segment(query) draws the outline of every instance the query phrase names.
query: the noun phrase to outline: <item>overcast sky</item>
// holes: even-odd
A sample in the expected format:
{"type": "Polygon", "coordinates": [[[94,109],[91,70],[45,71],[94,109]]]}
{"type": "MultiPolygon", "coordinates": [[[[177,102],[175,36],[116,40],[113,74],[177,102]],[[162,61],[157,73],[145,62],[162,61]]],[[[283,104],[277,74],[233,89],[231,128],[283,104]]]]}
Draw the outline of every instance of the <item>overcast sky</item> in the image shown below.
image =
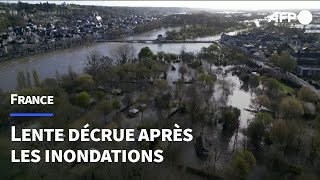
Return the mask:
{"type": "MultiPolygon", "coordinates": [[[[262,1],[48,1],[54,3],[58,3],[60,4],[64,2],[76,4],[87,5],[117,6],[148,7],[182,7],[199,8],[222,9],[242,9],[240,10],[246,9],[251,10],[274,9],[320,9],[320,1],[262,1]]],[[[25,2],[37,3],[42,2],[48,2],[46,1],[22,1],[25,2]]]]}

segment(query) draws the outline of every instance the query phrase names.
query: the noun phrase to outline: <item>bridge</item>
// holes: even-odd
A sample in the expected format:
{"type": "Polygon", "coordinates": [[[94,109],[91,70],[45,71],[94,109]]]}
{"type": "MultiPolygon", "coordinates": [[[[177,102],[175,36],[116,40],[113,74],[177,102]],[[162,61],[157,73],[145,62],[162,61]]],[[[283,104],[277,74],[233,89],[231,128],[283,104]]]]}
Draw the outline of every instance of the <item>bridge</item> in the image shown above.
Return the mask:
{"type": "Polygon", "coordinates": [[[96,40],[96,42],[109,42],[126,43],[151,43],[158,44],[175,43],[213,43],[217,44],[219,42],[217,41],[201,40],[165,40],[161,41],[157,40],[126,40],[109,40],[99,39],[101,40],[96,40]]]}

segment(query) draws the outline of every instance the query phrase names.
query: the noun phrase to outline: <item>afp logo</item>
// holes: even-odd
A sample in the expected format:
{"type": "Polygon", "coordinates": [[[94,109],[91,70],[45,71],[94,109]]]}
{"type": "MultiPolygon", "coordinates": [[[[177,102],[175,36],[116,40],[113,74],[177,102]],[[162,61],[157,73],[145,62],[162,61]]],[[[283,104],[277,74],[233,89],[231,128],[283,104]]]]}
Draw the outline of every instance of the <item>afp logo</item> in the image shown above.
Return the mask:
{"type": "Polygon", "coordinates": [[[290,23],[292,21],[297,20],[303,25],[305,25],[310,24],[313,18],[312,14],[311,12],[307,10],[302,10],[297,16],[296,13],[290,12],[276,12],[269,16],[268,22],[269,22],[273,21],[277,23],[280,22],[280,23],[284,21],[285,20],[290,23]]]}

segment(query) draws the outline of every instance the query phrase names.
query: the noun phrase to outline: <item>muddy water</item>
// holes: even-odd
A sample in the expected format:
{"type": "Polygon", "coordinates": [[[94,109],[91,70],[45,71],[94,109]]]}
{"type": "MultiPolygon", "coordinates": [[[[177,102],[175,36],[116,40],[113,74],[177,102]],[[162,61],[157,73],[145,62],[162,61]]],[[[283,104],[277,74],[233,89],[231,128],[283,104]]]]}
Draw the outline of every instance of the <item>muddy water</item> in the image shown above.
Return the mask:
{"type": "MultiPolygon", "coordinates": [[[[106,56],[110,56],[110,52],[114,49],[118,47],[124,43],[104,42],[100,43],[88,44],[83,46],[51,52],[44,54],[32,56],[27,57],[0,63],[0,89],[6,90],[10,90],[15,89],[16,85],[16,75],[19,70],[28,71],[32,71],[32,69],[36,69],[42,79],[49,77],[54,77],[56,71],[63,74],[68,71],[69,64],[75,72],[81,72],[85,66],[87,61],[87,56],[93,51],[97,51],[106,56]]],[[[182,44],[178,44],[172,43],[173,44],[132,43],[137,52],[142,48],[148,46],[154,53],[161,51],[172,53],[179,53],[183,49],[188,51],[197,52],[203,47],[208,47],[211,43],[182,44]]],[[[148,39],[152,40],[156,39],[158,34],[165,34],[166,31],[175,29],[177,30],[180,28],[163,28],[156,30],[137,35],[124,38],[123,39],[148,39]]],[[[212,36],[211,40],[218,40],[221,36],[212,36]]]]}
{"type": "MultiPolygon", "coordinates": [[[[69,64],[75,72],[82,72],[86,64],[88,55],[93,51],[97,51],[106,56],[110,56],[110,52],[124,43],[106,42],[100,42],[67,49],[59,50],[43,54],[21,58],[0,63],[0,89],[5,90],[12,90],[16,88],[16,78],[17,72],[21,70],[26,71],[31,71],[36,68],[42,80],[48,77],[53,77],[57,71],[62,74],[67,73],[69,64]]],[[[184,44],[178,43],[163,44],[143,43],[132,43],[137,53],[142,47],[148,46],[154,53],[162,51],[170,53],[180,53],[182,49],[191,52],[199,52],[202,47],[208,47],[211,43],[193,43],[195,44],[188,43],[184,44]]],[[[170,27],[151,31],[137,35],[121,38],[130,40],[134,39],[139,40],[155,40],[159,34],[164,35],[166,31],[179,30],[179,27],[171,28],[170,27]]],[[[194,40],[206,40],[215,41],[220,39],[220,34],[198,38],[194,40]]],[[[233,34],[238,31],[233,32],[228,33],[233,34]]]]}

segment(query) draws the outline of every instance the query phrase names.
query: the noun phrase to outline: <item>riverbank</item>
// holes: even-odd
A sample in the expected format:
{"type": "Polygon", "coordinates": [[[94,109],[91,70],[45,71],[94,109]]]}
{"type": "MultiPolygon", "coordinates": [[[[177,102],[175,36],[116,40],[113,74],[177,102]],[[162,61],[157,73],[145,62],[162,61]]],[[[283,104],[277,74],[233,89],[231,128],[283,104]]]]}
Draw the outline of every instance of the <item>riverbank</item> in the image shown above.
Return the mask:
{"type": "Polygon", "coordinates": [[[50,42],[49,43],[23,44],[22,43],[20,47],[15,47],[5,48],[5,54],[1,56],[0,57],[0,62],[7,61],[18,58],[24,57],[28,57],[36,55],[43,54],[59,50],[67,49],[73,47],[75,47],[95,42],[97,40],[92,36],[88,36],[84,38],[80,37],[76,38],[70,38],[58,41],[50,42]],[[9,51],[14,51],[12,52],[9,51]]]}
{"type": "MultiPolygon", "coordinates": [[[[74,37],[66,38],[59,40],[45,43],[25,44],[18,45],[4,48],[0,48],[0,63],[18,58],[35,56],[36,55],[44,54],[56,51],[63,50],[75,47],[80,47],[84,45],[92,44],[96,42],[107,41],[105,42],[111,41],[115,41],[125,39],[130,37],[133,35],[124,35],[110,40],[98,39],[96,36],[92,35],[87,35],[83,37],[74,37]]],[[[161,29],[161,28],[157,28],[150,31],[143,32],[141,33],[135,34],[132,36],[140,36],[138,35],[161,29]]],[[[169,28],[170,30],[170,26],[164,26],[163,28],[169,28]]],[[[153,38],[156,39],[156,36],[153,38]]]]}
{"type": "MultiPolygon", "coordinates": [[[[39,76],[42,80],[50,77],[54,77],[57,71],[61,74],[67,74],[69,65],[77,73],[81,73],[87,62],[87,56],[94,51],[98,52],[102,55],[112,57],[112,51],[120,47],[123,43],[110,42],[98,43],[92,42],[94,43],[87,43],[77,46],[73,46],[69,48],[53,50],[28,56],[24,56],[10,60],[0,62],[0,89],[5,91],[14,90],[17,84],[16,79],[18,71],[27,71],[31,72],[35,68],[38,72],[39,76]]],[[[187,51],[195,52],[193,51],[199,51],[203,47],[207,47],[212,43],[182,44],[171,43],[169,44],[154,44],[132,43],[137,55],[137,51],[146,46],[147,46],[155,53],[162,51],[170,53],[179,53],[184,46],[187,51]]],[[[118,38],[121,39],[154,39],[159,34],[164,34],[166,31],[174,29],[179,29],[179,27],[169,27],[155,30],[140,34],[118,38]]],[[[214,40],[218,40],[220,36],[210,37],[214,40]]]]}
{"type": "Polygon", "coordinates": [[[189,39],[200,38],[206,37],[208,36],[212,36],[219,33],[224,32],[228,32],[243,31],[244,29],[248,29],[248,27],[242,24],[240,24],[237,26],[230,27],[224,28],[220,28],[201,26],[187,26],[183,28],[180,29],[180,31],[168,31],[165,33],[167,37],[163,38],[167,41],[181,41],[189,39]]]}

